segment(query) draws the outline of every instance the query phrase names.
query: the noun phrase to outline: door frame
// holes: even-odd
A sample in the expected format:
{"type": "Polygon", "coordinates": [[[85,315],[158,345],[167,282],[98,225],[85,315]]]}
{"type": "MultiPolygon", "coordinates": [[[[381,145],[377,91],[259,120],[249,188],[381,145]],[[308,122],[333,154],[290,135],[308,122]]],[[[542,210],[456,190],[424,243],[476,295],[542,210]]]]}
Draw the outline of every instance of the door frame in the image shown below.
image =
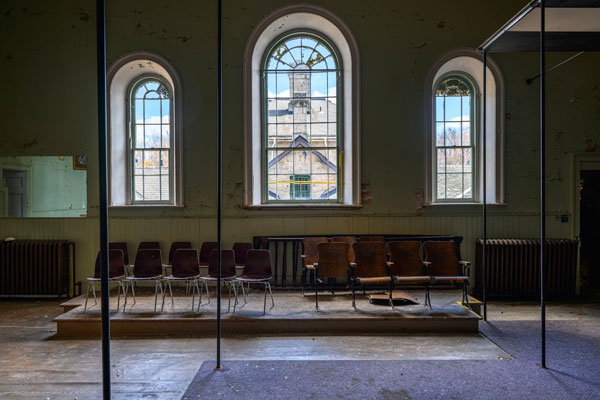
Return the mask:
{"type": "Polygon", "coordinates": [[[32,217],[32,203],[33,205],[32,197],[33,193],[32,176],[32,167],[23,165],[16,163],[7,162],[0,165],[0,178],[4,178],[3,170],[10,170],[14,171],[25,172],[27,176],[27,197],[26,202],[27,208],[27,212],[25,216],[20,218],[28,218],[32,217]]]}
{"type": "MultiPolygon", "coordinates": [[[[580,236],[580,190],[579,188],[581,176],[581,171],[590,170],[595,170],[600,171],[600,152],[588,152],[586,153],[573,153],[569,154],[571,170],[570,179],[570,186],[571,190],[570,201],[570,209],[572,217],[571,230],[571,239],[575,239],[579,240],[580,236]]],[[[576,280],[577,278],[576,294],[580,294],[580,251],[578,251],[577,259],[576,280]]],[[[582,244],[579,242],[579,250],[582,244]]]]}

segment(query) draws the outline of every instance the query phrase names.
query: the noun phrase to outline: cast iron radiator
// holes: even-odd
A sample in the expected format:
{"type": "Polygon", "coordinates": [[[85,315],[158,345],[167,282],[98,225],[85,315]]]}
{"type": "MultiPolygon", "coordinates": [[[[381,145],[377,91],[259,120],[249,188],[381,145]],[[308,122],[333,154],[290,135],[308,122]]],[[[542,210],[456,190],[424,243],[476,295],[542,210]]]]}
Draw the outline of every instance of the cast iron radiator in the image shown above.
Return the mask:
{"type": "MultiPolygon", "coordinates": [[[[531,297],[540,295],[540,240],[504,239],[488,239],[486,250],[487,266],[486,297],[531,297]]],[[[548,297],[566,297],[575,295],[578,246],[578,240],[560,239],[546,239],[546,258],[547,262],[546,281],[546,293],[548,297]]],[[[481,296],[483,287],[482,270],[483,261],[482,256],[483,241],[479,239],[476,244],[475,295],[481,296]]]]}
{"type": "Polygon", "coordinates": [[[56,296],[60,297],[69,295],[70,278],[74,277],[75,269],[74,261],[75,257],[74,250],[74,244],[64,240],[18,240],[0,242],[0,296],[56,296]]]}

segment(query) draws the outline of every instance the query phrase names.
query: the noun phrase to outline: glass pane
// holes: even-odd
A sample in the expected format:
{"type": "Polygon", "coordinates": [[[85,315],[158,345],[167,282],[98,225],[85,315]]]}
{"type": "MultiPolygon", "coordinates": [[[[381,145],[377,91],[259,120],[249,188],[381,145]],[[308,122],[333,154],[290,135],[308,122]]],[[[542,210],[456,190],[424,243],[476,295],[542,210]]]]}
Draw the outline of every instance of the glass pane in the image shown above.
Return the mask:
{"type": "Polygon", "coordinates": [[[169,158],[169,151],[161,151],[160,153],[161,158],[160,160],[161,170],[161,174],[165,174],[168,175],[169,173],[169,165],[170,167],[169,158]]]}
{"type": "Polygon", "coordinates": [[[328,72],[328,79],[327,77],[328,83],[327,81],[328,86],[328,90],[327,94],[329,97],[333,97],[337,96],[337,73],[335,72],[328,72]]]}
{"type": "Polygon", "coordinates": [[[438,96],[435,97],[436,117],[436,121],[443,121],[444,119],[444,107],[443,109],[444,103],[444,97],[438,96]]]}
{"type": "Polygon", "coordinates": [[[436,123],[436,145],[439,146],[444,146],[444,124],[443,122],[441,123],[436,123]]]}
{"type": "Polygon", "coordinates": [[[160,157],[160,151],[150,151],[146,150],[144,153],[144,162],[143,160],[144,174],[147,175],[159,175],[160,157]]]}
{"type": "Polygon", "coordinates": [[[470,104],[471,106],[471,97],[469,96],[463,96],[462,99],[462,117],[463,121],[469,121],[470,119],[471,109],[470,104]]]}
{"type": "Polygon", "coordinates": [[[461,122],[446,122],[445,127],[445,146],[459,146],[461,139],[461,122]]]}
{"type": "Polygon", "coordinates": [[[294,174],[311,174],[311,168],[312,152],[305,150],[292,151],[293,157],[293,162],[294,174]]]}
{"type": "Polygon", "coordinates": [[[143,123],[144,115],[144,113],[143,100],[134,100],[135,108],[135,122],[138,123],[143,123]]]}
{"type": "Polygon", "coordinates": [[[328,135],[328,128],[327,124],[321,123],[314,123],[310,125],[310,145],[314,147],[325,147],[325,141],[328,135]]]}
{"type": "Polygon", "coordinates": [[[446,182],[447,198],[452,199],[458,199],[462,198],[463,186],[462,182],[463,174],[458,173],[456,174],[447,174],[446,177],[447,181],[446,182]]]}
{"type": "Polygon", "coordinates": [[[143,176],[135,176],[134,183],[134,198],[136,201],[140,201],[144,199],[143,194],[143,176]]]}
{"type": "Polygon", "coordinates": [[[143,155],[143,151],[135,151],[134,154],[134,161],[133,159],[134,165],[134,174],[137,175],[141,175],[143,172],[143,160],[144,162],[143,155]]]}
{"type": "Polygon", "coordinates": [[[324,99],[328,94],[327,73],[323,72],[315,72],[311,74],[310,79],[311,93],[313,97],[321,98],[324,99]]]}
{"type": "Polygon", "coordinates": [[[135,147],[138,148],[144,148],[144,125],[136,124],[134,130],[135,128],[135,147]]]}
{"type": "Polygon", "coordinates": [[[166,201],[170,200],[169,175],[164,175],[162,176],[161,177],[161,191],[160,200],[166,201]]]}
{"type": "Polygon", "coordinates": [[[160,100],[144,100],[144,123],[160,123],[161,119],[160,100]]]}
{"type": "Polygon", "coordinates": [[[462,149],[446,149],[446,172],[462,172],[462,149]]]}
{"type": "Polygon", "coordinates": [[[159,148],[161,144],[160,135],[161,132],[160,125],[145,125],[145,148],[159,148]]]}
{"type": "Polygon", "coordinates": [[[290,88],[289,86],[290,82],[290,78],[287,73],[277,73],[276,78],[276,86],[273,90],[277,97],[281,97],[290,98],[290,88]]]}
{"type": "Polygon", "coordinates": [[[168,124],[170,121],[170,100],[166,99],[162,100],[161,99],[162,115],[162,123],[168,124]]]}
{"type": "Polygon", "coordinates": [[[446,160],[445,159],[445,154],[446,150],[444,149],[438,149],[437,152],[437,171],[438,173],[442,173],[446,171],[445,164],[446,160]]]}
{"type": "Polygon", "coordinates": [[[472,170],[472,150],[469,148],[463,150],[463,161],[464,171],[467,172],[471,172],[472,170]]]}
{"type": "Polygon", "coordinates": [[[153,201],[160,200],[160,175],[144,175],[144,200],[149,201],[153,201]]]}
{"type": "Polygon", "coordinates": [[[162,147],[165,148],[170,148],[170,126],[168,125],[162,125],[161,129],[162,133],[162,147]]]}
{"type": "Polygon", "coordinates": [[[445,97],[445,121],[461,121],[461,97],[445,97]]]}
{"type": "Polygon", "coordinates": [[[470,126],[471,126],[470,122],[463,122],[462,125],[462,145],[465,146],[470,146],[471,144],[471,131],[470,126]]]}
{"type": "Polygon", "coordinates": [[[445,174],[437,174],[437,198],[440,199],[444,199],[446,198],[445,187],[446,189],[445,182],[445,174]]]}
{"type": "Polygon", "coordinates": [[[313,174],[311,177],[311,181],[312,185],[311,190],[311,198],[315,200],[324,199],[328,198],[327,194],[329,189],[329,183],[327,174],[313,174]]]}
{"type": "Polygon", "coordinates": [[[473,197],[472,190],[472,175],[470,174],[464,174],[464,198],[471,198],[473,197]]]}
{"type": "Polygon", "coordinates": [[[276,170],[272,173],[283,174],[293,174],[294,170],[293,169],[294,166],[293,161],[293,153],[289,151],[281,151],[277,152],[277,157],[273,160],[270,161],[269,166],[269,173],[273,167],[276,170]]]}

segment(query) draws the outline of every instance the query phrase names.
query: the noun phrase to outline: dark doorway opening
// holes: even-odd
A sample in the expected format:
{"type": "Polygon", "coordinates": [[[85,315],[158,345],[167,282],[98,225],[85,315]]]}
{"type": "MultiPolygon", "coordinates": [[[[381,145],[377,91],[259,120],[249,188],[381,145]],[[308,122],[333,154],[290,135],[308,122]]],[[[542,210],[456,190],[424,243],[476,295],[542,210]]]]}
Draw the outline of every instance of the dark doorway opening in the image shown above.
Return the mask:
{"type": "Polygon", "coordinates": [[[580,268],[581,288],[583,293],[600,292],[600,171],[596,170],[581,171],[580,180],[580,239],[581,243],[580,260],[580,268]]]}
{"type": "Polygon", "coordinates": [[[2,171],[3,185],[8,188],[8,217],[28,217],[28,204],[27,181],[28,177],[26,171],[5,169],[2,171]]]}

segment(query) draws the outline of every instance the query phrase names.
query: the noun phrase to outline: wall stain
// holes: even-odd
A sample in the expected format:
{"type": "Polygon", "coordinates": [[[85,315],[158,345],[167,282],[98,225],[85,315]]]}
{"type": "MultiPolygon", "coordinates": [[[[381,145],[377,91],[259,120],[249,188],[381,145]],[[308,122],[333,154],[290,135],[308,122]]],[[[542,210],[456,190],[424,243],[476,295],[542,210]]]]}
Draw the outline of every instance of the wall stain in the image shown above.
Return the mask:
{"type": "Polygon", "coordinates": [[[22,145],[21,147],[23,150],[26,149],[36,146],[39,142],[39,137],[35,137],[31,142],[28,142],[22,145]]]}

